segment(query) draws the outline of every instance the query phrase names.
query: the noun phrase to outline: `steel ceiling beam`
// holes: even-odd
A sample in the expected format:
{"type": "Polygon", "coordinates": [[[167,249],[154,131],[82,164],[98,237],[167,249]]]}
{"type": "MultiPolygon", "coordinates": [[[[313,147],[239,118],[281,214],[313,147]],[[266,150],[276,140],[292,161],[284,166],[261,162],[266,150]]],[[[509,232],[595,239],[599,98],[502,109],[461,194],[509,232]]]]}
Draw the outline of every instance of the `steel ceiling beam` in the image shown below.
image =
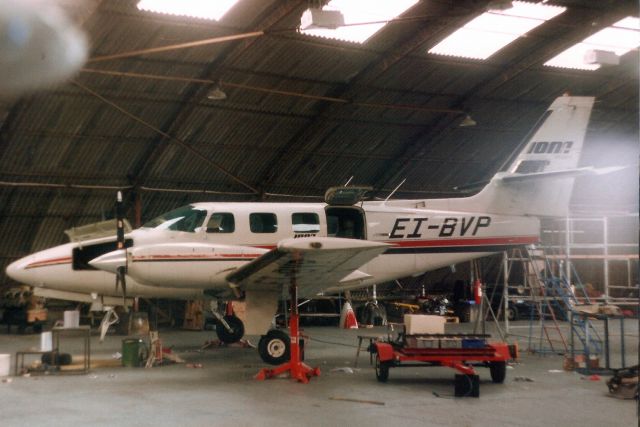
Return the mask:
{"type": "MultiPolygon", "coordinates": [[[[180,106],[187,104],[186,108],[179,107],[173,116],[165,122],[161,129],[165,134],[178,135],[184,127],[199,101],[205,97],[209,89],[199,84],[191,84],[178,104],[180,106]]],[[[135,186],[143,186],[154,166],[165,152],[170,143],[161,135],[150,144],[138,163],[130,174],[130,181],[135,186]]],[[[303,0],[298,1],[278,2],[265,13],[256,19],[247,31],[268,29],[293,12],[303,7],[305,3],[303,0]]],[[[215,77],[221,67],[238,52],[242,52],[255,43],[257,39],[243,39],[229,44],[217,58],[205,67],[198,77],[202,79],[215,77]]],[[[236,179],[242,181],[242,178],[235,176],[236,179]]]]}
{"type": "MultiPolygon", "coordinates": [[[[423,26],[418,32],[409,35],[388,48],[385,52],[377,56],[365,67],[345,84],[335,87],[327,96],[357,100],[362,93],[362,88],[373,82],[408,56],[431,40],[444,38],[452,26],[461,25],[484,10],[485,1],[480,6],[477,2],[461,1],[454,4],[453,9],[449,3],[432,3],[428,5],[420,3],[416,7],[428,7],[429,15],[434,16],[444,15],[451,17],[445,20],[429,21],[430,25],[423,26]]],[[[261,186],[264,191],[275,182],[281,170],[293,161],[296,165],[295,169],[303,169],[313,157],[313,153],[299,158],[293,156],[294,152],[302,149],[310,153],[316,151],[323,141],[312,142],[313,136],[321,132],[329,125],[333,126],[329,118],[337,113],[345,106],[319,102],[318,114],[312,122],[298,132],[280,149],[271,158],[267,172],[258,181],[257,185],[261,186]]],[[[409,13],[417,13],[415,7],[409,13]]]]}

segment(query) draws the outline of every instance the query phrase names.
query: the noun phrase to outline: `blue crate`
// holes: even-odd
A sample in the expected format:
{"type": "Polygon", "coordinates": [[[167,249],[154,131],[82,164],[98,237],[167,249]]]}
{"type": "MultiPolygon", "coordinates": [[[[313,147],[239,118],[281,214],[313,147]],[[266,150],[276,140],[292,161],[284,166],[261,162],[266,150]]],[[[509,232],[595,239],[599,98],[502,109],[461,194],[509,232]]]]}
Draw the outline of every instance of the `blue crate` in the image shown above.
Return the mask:
{"type": "Polygon", "coordinates": [[[462,342],[462,348],[465,349],[472,349],[485,348],[486,346],[486,340],[480,339],[463,339],[462,342]]]}

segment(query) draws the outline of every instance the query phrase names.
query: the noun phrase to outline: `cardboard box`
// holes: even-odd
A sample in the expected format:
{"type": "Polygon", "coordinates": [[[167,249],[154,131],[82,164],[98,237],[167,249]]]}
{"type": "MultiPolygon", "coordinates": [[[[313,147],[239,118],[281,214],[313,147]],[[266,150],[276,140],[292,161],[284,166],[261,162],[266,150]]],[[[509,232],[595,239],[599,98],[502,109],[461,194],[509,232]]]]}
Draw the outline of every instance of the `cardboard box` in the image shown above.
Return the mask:
{"type": "Polygon", "coordinates": [[[405,333],[408,335],[427,334],[444,334],[446,319],[440,316],[432,315],[422,315],[404,314],[405,333]]]}

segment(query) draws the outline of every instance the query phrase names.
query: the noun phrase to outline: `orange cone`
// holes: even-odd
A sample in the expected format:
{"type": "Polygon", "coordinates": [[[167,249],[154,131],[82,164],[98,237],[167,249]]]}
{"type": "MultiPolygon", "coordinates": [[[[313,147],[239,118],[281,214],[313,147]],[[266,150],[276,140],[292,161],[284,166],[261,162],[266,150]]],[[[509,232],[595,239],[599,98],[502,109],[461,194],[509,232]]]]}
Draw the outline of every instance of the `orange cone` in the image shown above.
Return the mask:
{"type": "Polygon", "coordinates": [[[357,329],[358,325],[356,317],[352,307],[349,302],[345,302],[342,309],[340,319],[340,327],[346,329],[357,329]]]}

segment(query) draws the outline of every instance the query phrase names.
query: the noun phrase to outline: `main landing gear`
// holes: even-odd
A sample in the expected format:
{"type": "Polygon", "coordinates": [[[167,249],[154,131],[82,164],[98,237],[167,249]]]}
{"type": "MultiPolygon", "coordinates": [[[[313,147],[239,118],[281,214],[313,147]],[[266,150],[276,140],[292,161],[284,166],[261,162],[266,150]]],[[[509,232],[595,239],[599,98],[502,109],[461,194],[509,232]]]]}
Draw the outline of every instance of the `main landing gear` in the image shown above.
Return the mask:
{"type": "Polygon", "coordinates": [[[269,331],[267,334],[262,336],[258,345],[258,351],[260,356],[264,362],[273,365],[280,365],[290,359],[290,337],[283,331],[274,329],[269,331]]]}
{"type": "MultiPolygon", "coordinates": [[[[273,365],[279,365],[289,360],[291,353],[291,340],[288,334],[281,330],[273,329],[261,337],[258,346],[258,351],[260,356],[264,362],[273,365]]],[[[304,361],[304,338],[299,338],[300,360],[304,361]]]]}
{"type": "Polygon", "coordinates": [[[259,371],[255,378],[259,380],[263,380],[273,378],[286,372],[290,372],[291,378],[303,383],[308,383],[311,377],[320,375],[320,368],[312,368],[302,363],[304,346],[299,333],[299,317],[297,303],[297,286],[295,280],[295,274],[292,274],[290,290],[291,298],[290,331],[291,335],[290,339],[283,331],[273,330],[261,338],[259,345],[259,352],[264,361],[271,364],[284,363],[273,369],[265,368],[259,371]]]}

